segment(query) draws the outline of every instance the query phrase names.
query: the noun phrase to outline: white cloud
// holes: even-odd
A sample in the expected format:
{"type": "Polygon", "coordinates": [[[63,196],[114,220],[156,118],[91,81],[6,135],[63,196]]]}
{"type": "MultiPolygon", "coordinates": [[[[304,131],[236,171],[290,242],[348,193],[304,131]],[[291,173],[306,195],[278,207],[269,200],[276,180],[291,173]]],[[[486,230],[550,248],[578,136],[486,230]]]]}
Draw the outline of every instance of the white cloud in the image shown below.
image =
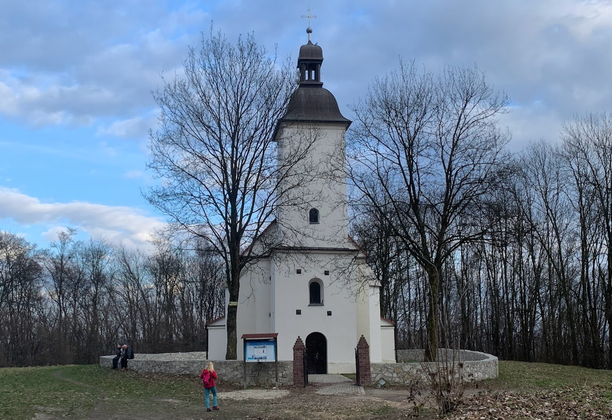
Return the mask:
{"type": "Polygon", "coordinates": [[[116,157],[118,153],[116,149],[108,144],[107,142],[102,142],[99,146],[101,147],[100,148],[106,156],[111,157],[116,157]]]}
{"type": "Polygon", "coordinates": [[[84,0],[77,2],[33,0],[27,3],[3,4],[0,22],[2,33],[0,40],[0,114],[35,127],[50,125],[88,125],[103,117],[129,116],[154,107],[151,93],[159,84],[161,71],[172,71],[179,66],[188,46],[193,44],[198,32],[193,28],[209,20],[204,13],[188,5],[176,7],[169,2],[114,1],[102,2],[84,0]]]}
{"type": "Polygon", "coordinates": [[[334,21],[322,11],[314,24],[313,41],[319,42],[324,51],[325,60],[322,71],[323,82],[334,94],[347,118],[353,117],[345,106],[366,94],[368,86],[375,78],[397,68],[399,56],[425,66],[435,72],[446,64],[472,67],[475,63],[485,73],[487,81],[497,89],[505,91],[518,109],[505,119],[515,139],[522,143],[527,139],[542,136],[551,140],[558,136],[559,121],[587,112],[599,112],[609,107],[612,100],[612,55],[608,53],[612,40],[612,1],[553,0],[492,2],[488,0],[441,0],[434,2],[402,2],[394,1],[334,3],[334,7],[344,4],[348,13],[334,21]]]}
{"type": "Polygon", "coordinates": [[[154,128],[157,123],[157,118],[158,112],[154,111],[143,117],[136,117],[128,119],[116,121],[105,127],[98,128],[96,135],[110,135],[122,138],[137,138],[144,139],[147,137],[149,129],[154,128]]]}
{"type": "Polygon", "coordinates": [[[517,152],[522,150],[529,144],[538,141],[543,140],[549,143],[553,143],[558,142],[559,134],[563,120],[554,110],[549,108],[539,102],[536,102],[522,106],[511,106],[509,113],[500,116],[500,124],[505,127],[512,127],[511,133],[512,140],[509,146],[512,152],[517,152]]]}
{"type": "Polygon", "coordinates": [[[56,241],[58,240],[61,233],[67,233],[68,231],[69,230],[65,227],[61,226],[54,226],[41,234],[41,236],[45,241],[50,242],[56,241]]]}
{"type": "Polygon", "coordinates": [[[4,187],[0,187],[0,219],[8,219],[19,225],[26,226],[39,225],[50,226],[43,235],[43,239],[54,238],[58,232],[68,226],[73,227],[94,237],[102,237],[113,243],[122,243],[142,247],[149,247],[147,241],[151,238],[151,234],[163,227],[164,223],[157,218],[147,216],[135,209],[127,207],[116,207],[82,202],[62,203],[43,203],[38,199],[22,193],[17,190],[4,187]]]}
{"type": "Polygon", "coordinates": [[[126,173],[125,174],[125,178],[130,179],[134,179],[141,178],[145,177],[145,173],[143,171],[137,170],[133,170],[135,171],[130,171],[126,173]]]}
{"type": "MultiPolygon", "coordinates": [[[[102,116],[120,119],[100,131],[120,137],[139,137],[152,125],[139,118],[143,110],[155,109],[150,92],[161,85],[160,73],[172,74],[180,65],[188,46],[196,44],[200,31],[207,32],[211,21],[233,41],[238,34],[254,31],[258,41],[270,48],[278,42],[281,57],[288,54],[296,55],[300,43],[305,41],[304,5],[276,0],[263,0],[256,2],[145,2],[137,0],[100,2],[84,0],[77,2],[31,0],[4,5],[3,36],[0,40],[0,113],[38,126],[64,124],[92,124],[102,116]],[[253,19],[254,15],[266,11],[266,19],[253,19]]],[[[557,107],[564,116],[585,110],[597,110],[608,103],[612,90],[608,75],[612,72],[612,57],[607,52],[612,40],[612,3],[608,1],[553,0],[492,2],[488,0],[445,0],[416,3],[393,1],[343,1],[325,2],[316,0],[310,6],[315,14],[313,41],[321,43],[327,56],[323,71],[324,82],[334,90],[343,107],[362,94],[374,77],[396,67],[398,55],[436,68],[443,64],[478,65],[498,88],[506,90],[514,101],[527,105],[537,94],[551,108],[557,107]]]]}
{"type": "Polygon", "coordinates": [[[59,85],[60,81],[53,78],[43,77],[24,80],[11,76],[6,71],[0,74],[0,94],[3,98],[0,102],[0,113],[18,120],[25,120],[34,127],[65,124],[70,125],[89,125],[97,118],[104,115],[111,115],[117,110],[121,109],[121,97],[111,90],[91,85],[59,85]],[[44,85],[51,82],[49,86],[44,85]]]}

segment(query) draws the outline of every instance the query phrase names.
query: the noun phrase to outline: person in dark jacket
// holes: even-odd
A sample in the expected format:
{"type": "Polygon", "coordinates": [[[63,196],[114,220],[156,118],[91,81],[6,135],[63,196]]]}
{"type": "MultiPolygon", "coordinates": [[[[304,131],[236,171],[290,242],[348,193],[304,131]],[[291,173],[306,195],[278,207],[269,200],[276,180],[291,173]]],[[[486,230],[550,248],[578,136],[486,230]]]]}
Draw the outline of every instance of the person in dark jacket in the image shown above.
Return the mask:
{"type": "Polygon", "coordinates": [[[132,359],[134,358],[133,351],[127,344],[123,344],[121,347],[121,371],[123,371],[127,370],[128,363],[128,359],[132,359]]]}
{"type": "Polygon", "coordinates": [[[122,350],[122,346],[119,344],[117,344],[115,351],[115,356],[112,360],[113,363],[112,368],[113,369],[117,369],[119,360],[121,357],[122,350]]]}

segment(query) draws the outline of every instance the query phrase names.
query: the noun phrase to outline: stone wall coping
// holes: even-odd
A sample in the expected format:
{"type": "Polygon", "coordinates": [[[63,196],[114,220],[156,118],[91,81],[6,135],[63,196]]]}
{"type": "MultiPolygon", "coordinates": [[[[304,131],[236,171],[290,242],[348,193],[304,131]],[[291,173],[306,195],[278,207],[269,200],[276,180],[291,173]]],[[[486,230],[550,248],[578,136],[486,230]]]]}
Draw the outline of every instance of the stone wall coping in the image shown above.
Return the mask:
{"type": "Polygon", "coordinates": [[[428,373],[440,367],[444,368],[446,363],[460,363],[460,369],[455,371],[460,373],[466,382],[498,378],[498,358],[492,355],[480,352],[465,350],[439,349],[438,356],[445,353],[448,355],[452,350],[453,357],[447,361],[447,359],[438,357],[438,362],[422,362],[424,351],[421,349],[414,350],[401,350],[397,352],[408,357],[408,362],[405,361],[397,363],[380,363],[372,364],[371,368],[373,384],[385,384],[387,383],[409,385],[415,380],[427,381],[428,373]]]}
{"type": "MultiPolygon", "coordinates": [[[[484,361],[496,359],[498,357],[486,353],[470,350],[456,350],[454,349],[438,348],[438,360],[441,361],[445,359],[442,357],[450,352],[455,360],[463,362],[484,361]]],[[[424,349],[397,349],[398,363],[405,362],[424,362],[424,349]]]]}

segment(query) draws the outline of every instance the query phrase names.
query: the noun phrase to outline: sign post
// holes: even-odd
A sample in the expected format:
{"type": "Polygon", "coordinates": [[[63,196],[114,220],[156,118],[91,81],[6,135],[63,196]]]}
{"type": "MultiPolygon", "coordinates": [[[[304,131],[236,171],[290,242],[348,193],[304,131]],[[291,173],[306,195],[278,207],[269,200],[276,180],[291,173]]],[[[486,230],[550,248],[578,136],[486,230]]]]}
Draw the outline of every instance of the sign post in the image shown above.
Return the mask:
{"type": "Polygon", "coordinates": [[[242,336],[244,349],[244,377],[245,385],[247,382],[247,369],[246,364],[255,362],[260,363],[274,362],[275,366],[275,376],[276,386],[278,383],[278,352],[277,339],[278,333],[259,333],[257,334],[243,334],[242,336]]]}

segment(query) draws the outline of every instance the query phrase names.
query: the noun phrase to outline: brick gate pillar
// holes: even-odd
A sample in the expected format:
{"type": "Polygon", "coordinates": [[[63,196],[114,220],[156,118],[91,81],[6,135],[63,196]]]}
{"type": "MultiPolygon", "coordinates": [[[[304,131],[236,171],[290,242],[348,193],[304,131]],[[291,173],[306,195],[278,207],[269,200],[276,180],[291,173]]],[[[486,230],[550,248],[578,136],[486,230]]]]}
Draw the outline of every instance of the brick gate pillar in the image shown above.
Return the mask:
{"type": "Polygon", "coordinates": [[[363,335],[359,339],[357,346],[358,360],[359,366],[358,370],[359,374],[358,383],[362,385],[371,385],[371,377],[369,344],[363,335]]]}
{"type": "Polygon", "coordinates": [[[305,345],[299,335],[293,347],[293,385],[300,385],[304,383],[304,358],[305,345]]]}

